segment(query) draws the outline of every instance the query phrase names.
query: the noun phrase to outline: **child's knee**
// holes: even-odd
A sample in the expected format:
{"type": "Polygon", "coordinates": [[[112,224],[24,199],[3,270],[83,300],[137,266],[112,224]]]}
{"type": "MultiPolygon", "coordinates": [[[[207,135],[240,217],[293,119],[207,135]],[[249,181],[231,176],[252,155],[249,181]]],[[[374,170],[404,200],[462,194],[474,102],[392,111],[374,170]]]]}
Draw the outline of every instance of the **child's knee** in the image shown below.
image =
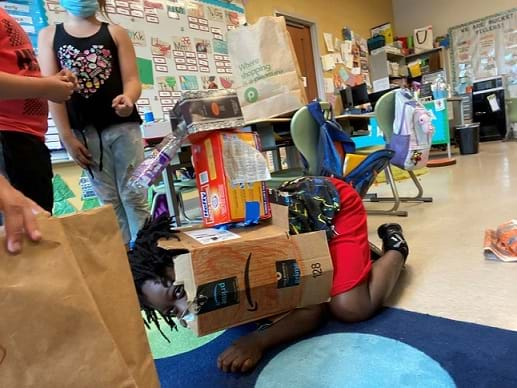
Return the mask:
{"type": "Polygon", "coordinates": [[[338,296],[334,297],[330,303],[330,311],[335,318],[343,322],[352,323],[364,321],[370,318],[374,315],[375,311],[370,301],[355,301],[349,298],[342,297],[338,296]]]}
{"type": "Polygon", "coordinates": [[[343,308],[339,306],[331,305],[331,311],[334,317],[341,321],[348,323],[354,323],[364,321],[370,318],[373,314],[371,311],[363,309],[351,308],[353,309],[347,308],[343,308]]]}
{"type": "Polygon", "coordinates": [[[102,203],[103,204],[107,205],[111,205],[114,207],[120,206],[121,205],[121,201],[119,196],[115,189],[114,190],[103,188],[97,188],[96,193],[102,203]]]}
{"type": "Polygon", "coordinates": [[[123,190],[120,194],[121,200],[126,204],[128,204],[136,208],[142,207],[147,208],[148,204],[147,202],[147,198],[146,194],[137,190],[133,190],[127,189],[129,190],[123,190]]]}

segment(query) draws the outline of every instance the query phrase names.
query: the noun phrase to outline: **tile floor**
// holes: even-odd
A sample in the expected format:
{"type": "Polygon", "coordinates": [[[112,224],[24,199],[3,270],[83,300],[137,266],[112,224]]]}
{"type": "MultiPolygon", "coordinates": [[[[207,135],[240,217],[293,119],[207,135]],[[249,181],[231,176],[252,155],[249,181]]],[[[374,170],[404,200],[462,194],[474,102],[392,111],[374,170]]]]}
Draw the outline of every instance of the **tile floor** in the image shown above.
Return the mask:
{"type": "MultiPolygon", "coordinates": [[[[400,207],[410,213],[408,217],[369,216],[369,232],[372,241],[379,243],[376,233],[377,226],[385,222],[398,222],[403,226],[411,251],[406,270],[389,302],[393,306],[408,310],[513,330],[517,330],[517,263],[509,263],[485,261],[482,251],[484,231],[517,216],[517,142],[493,142],[480,144],[480,153],[475,155],[460,155],[456,153],[457,165],[435,168],[420,178],[426,195],[434,197],[434,203],[404,204],[400,207]]],[[[410,181],[403,181],[398,184],[401,195],[412,195],[415,190],[410,181]]],[[[386,191],[386,184],[372,189],[380,193],[386,191]]],[[[378,208],[384,205],[367,203],[366,208],[378,208]]]]}

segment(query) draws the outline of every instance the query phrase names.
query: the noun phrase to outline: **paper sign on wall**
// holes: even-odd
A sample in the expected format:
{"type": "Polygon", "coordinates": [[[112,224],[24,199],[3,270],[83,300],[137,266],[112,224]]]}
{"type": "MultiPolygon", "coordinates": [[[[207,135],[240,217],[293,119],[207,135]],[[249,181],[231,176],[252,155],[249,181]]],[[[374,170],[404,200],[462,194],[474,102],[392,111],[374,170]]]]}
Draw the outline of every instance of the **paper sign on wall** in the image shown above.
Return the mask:
{"type": "Polygon", "coordinates": [[[445,105],[445,100],[443,99],[437,99],[439,100],[434,100],[435,110],[437,112],[445,110],[446,106],[445,105]]]}
{"type": "Polygon", "coordinates": [[[333,94],[334,92],[334,83],[332,78],[324,78],[324,89],[326,94],[333,94]]]}
{"type": "Polygon", "coordinates": [[[333,55],[332,54],[329,54],[321,56],[323,71],[329,71],[334,69],[335,67],[335,59],[333,55]]]}
{"type": "Polygon", "coordinates": [[[334,52],[334,39],[332,34],[330,33],[324,33],[324,39],[326,46],[328,52],[334,52]]]}
{"type": "Polygon", "coordinates": [[[390,88],[390,84],[388,76],[384,78],[373,81],[373,88],[374,92],[377,92],[389,89],[390,88]]]}
{"type": "Polygon", "coordinates": [[[335,64],[343,63],[343,60],[341,54],[337,53],[335,53],[334,55],[333,53],[334,59],[335,64]]]}

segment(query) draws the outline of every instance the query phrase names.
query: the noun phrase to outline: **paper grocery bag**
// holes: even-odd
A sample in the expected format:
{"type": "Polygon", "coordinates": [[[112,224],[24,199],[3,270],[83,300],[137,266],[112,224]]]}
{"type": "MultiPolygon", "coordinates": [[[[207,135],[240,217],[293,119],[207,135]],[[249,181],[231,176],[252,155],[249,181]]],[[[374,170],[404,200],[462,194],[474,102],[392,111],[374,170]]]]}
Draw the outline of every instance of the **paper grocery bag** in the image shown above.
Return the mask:
{"type": "Polygon", "coordinates": [[[430,25],[425,27],[414,29],[414,44],[415,52],[418,53],[433,49],[434,45],[433,32],[432,26],[430,25]]]}
{"type": "Polygon", "coordinates": [[[0,242],[0,310],[2,314],[0,321],[0,387],[85,387],[136,387],[141,388],[160,387],[144,329],[124,246],[112,208],[104,207],[93,211],[62,218],[41,218],[39,222],[44,239],[38,244],[26,242],[23,252],[15,257],[6,254],[3,237],[0,242]]]}
{"type": "Polygon", "coordinates": [[[228,32],[228,47],[234,73],[235,82],[234,87],[237,92],[245,120],[248,122],[272,117],[295,111],[307,103],[307,99],[301,73],[293,45],[283,17],[262,17],[253,25],[245,26],[228,32]]]}

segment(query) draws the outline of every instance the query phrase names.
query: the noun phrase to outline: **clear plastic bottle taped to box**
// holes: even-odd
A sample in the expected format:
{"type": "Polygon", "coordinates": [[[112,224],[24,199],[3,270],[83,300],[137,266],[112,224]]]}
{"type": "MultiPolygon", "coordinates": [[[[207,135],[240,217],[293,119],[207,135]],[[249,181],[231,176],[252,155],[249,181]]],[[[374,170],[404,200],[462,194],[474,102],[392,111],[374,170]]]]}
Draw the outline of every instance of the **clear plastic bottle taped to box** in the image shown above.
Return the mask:
{"type": "Polygon", "coordinates": [[[172,133],[166,136],[145,159],[133,172],[128,181],[128,185],[134,189],[140,189],[149,187],[156,180],[178,152],[187,137],[187,134],[184,127],[179,126],[174,133],[172,133]]]}

